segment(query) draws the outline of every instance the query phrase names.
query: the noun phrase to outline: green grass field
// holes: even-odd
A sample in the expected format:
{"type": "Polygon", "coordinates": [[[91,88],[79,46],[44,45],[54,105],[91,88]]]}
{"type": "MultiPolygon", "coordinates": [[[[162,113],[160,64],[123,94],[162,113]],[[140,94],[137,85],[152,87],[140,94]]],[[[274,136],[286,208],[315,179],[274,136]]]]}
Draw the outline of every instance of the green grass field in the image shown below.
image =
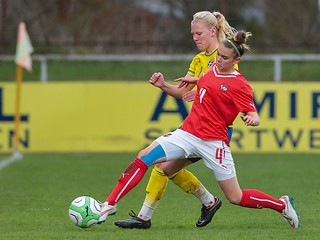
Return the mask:
{"type": "MultiPolygon", "coordinates": [[[[200,161],[188,168],[196,174],[212,193],[221,196],[223,205],[216,215],[213,222],[201,229],[194,226],[200,212],[200,204],[196,198],[184,192],[169,182],[168,188],[155,213],[152,220],[152,228],[148,230],[126,230],[117,228],[114,224],[115,220],[128,218],[128,212],[132,209],[138,213],[145,195],[144,191],[151,169],[149,169],[143,181],[118,203],[118,213],[108,218],[106,223],[87,229],[78,228],[71,223],[68,216],[68,207],[72,200],[81,195],[89,195],[99,200],[104,200],[114,186],[120,174],[136,154],[122,154],[31,154],[1,170],[0,171],[0,239],[77,239],[181,239],[185,240],[192,239],[274,239],[278,240],[293,239],[319,239],[320,233],[318,217],[320,213],[319,196],[320,184],[319,172],[320,166],[319,155],[298,154],[278,155],[246,155],[238,154],[234,156],[237,168],[239,180],[242,188],[254,188],[262,190],[276,197],[287,193],[295,198],[295,205],[301,216],[301,228],[297,230],[291,229],[288,223],[284,221],[279,213],[266,209],[247,209],[235,206],[227,202],[210,171],[200,161]]],[[[7,157],[2,155],[0,159],[7,157]]]]}

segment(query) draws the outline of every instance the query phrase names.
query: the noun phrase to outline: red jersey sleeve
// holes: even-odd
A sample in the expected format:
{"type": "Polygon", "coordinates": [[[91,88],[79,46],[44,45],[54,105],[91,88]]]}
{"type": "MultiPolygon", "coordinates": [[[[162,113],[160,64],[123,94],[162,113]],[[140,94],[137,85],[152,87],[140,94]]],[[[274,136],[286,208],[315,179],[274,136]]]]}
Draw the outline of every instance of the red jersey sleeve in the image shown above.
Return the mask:
{"type": "Polygon", "coordinates": [[[256,112],[256,110],[253,99],[253,91],[251,87],[243,77],[242,83],[242,87],[238,88],[235,95],[234,102],[240,113],[241,112],[245,113],[248,112],[256,112]]]}

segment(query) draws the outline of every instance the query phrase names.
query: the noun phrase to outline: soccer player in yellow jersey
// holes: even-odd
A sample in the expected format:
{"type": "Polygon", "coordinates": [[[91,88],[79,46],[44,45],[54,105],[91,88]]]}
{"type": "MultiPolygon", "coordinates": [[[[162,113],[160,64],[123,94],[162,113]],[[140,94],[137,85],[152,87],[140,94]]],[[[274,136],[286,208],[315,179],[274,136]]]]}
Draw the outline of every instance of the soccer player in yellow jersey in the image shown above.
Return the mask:
{"type": "MultiPolygon", "coordinates": [[[[166,188],[169,179],[185,191],[194,195],[202,202],[201,214],[196,224],[197,228],[205,226],[210,222],[214,215],[221,205],[221,200],[217,197],[213,196],[193,174],[183,168],[201,159],[196,157],[185,159],[180,161],[164,162],[156,165],[152,170],[146,190],[146,196],[142,207],[138,215],[132,215],[132,218],[125,220],[119,220],[114,223],[121,228],[133,228],[146,229],[151,227],[151,218],[154,211],[166,188]]],[[[235,29],[230,26],[223,15],[218,12],[201,11],[194,14],[191,24],[191,32],[194,41],[198,48],[201,52],[195,56],[190,64],[186,77],[200,77],[207,71],[216,60],[218,46],[224,40],[234,34],[235,29]]],[[[162,85],[158,85],[155,83],[149,82],[155,86],[158,87],[168,94],[177,98],[181,98],[186,101],[193,101],[195,93],[195,91],[191,91],[195,85],[191,84],[185,88],[180,88],[176,85],[170,84],[166,82],[162,85]]],[[[229,128],[229,138],[231,140],[232,128],[229,128]]]]}

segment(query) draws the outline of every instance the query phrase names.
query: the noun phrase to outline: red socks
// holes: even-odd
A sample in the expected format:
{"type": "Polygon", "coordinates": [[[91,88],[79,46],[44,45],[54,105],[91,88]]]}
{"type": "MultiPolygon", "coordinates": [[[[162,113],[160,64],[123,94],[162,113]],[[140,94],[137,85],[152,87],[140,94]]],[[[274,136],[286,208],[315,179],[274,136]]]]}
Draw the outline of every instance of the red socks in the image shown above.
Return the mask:
{"type": "MultiPolygon", "coordinates": [[[[132,189],[141,181],[146,172],[148,168],[147,164],[140,159],[136,158],[133,162],[131,162],[127,168],[122,174],[118,180],[117,184],[109,196],[106,200],[110,205],[114,205],[132,189]]],[[[281,213],[285,207],[284,203],[280,200],[273,197],[263,192],[253,189],[248,189],[246,190],[242,190],[242,198],[239,205],[243,207],[254,208],[269,208],[277,211],[281,213]]]]}
{"type": "Polygon", "coordinates": [[[248,189],[246,190],[242,190],[242,198],[239,204],[239,205],[243,207],[254,208],[269,208],[277,211],[281,213],[284,209],[285,207],[284,203],[280,200],[273,197],[263,192],[256,190],[252,189],[248,189]]]}
{"type": "Polygon", "coordinates": [[[117,184],[109,196],[106,200],[107,201],[109,205],[114,205],[124,196],[139,183],[142,179],[148,168],[148,167],[145,162],[137,158],[132,162],[131,162],[124,172],[122,174],[118,180],[117,184]]]}

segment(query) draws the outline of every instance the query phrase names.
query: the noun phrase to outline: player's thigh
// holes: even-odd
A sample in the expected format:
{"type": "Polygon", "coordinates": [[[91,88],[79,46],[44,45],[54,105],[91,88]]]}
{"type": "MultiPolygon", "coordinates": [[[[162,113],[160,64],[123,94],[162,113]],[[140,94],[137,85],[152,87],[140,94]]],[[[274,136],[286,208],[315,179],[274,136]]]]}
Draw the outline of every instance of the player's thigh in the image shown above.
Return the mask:
{"type": "Polygon", "coordinates": [[[237,177],[236,176],[227,180],[222,181],[218,181],[218,182],[226,197],[231,203],[235,204],[239,204],[241,200],[242,196],[242,191],[239,185],[237,177]]]}
{"type": "Polygon", "coordinates": [[[163,170],[166,175],[169,176],[176,173],[187,166],[193,163],[193,162],[186,158],[184,159],[180,159],[172,161],[159,163],[158,162],[157,167],[158,167],[163,170]]]}
{"type": "Polygon", "coordinates": [[[156,142],[154,142],[149,145],[149,146],[142,150],[138,153],[137,158],[139,158],[144,161],[147,165],[150,165],[166,161],[166,156],[160,144],[156,142]]]}

